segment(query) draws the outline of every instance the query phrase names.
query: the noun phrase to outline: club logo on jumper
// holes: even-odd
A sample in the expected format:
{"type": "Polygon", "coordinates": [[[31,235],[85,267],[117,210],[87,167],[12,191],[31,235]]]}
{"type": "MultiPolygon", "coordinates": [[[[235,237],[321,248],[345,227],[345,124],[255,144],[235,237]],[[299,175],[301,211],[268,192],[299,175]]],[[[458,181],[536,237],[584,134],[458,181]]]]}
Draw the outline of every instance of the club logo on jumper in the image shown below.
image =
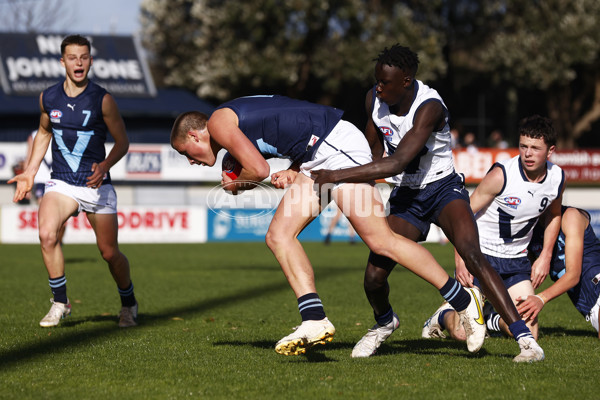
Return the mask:
{"type": "Polygon", "coordinates": [[[393,135],[393,130],[389,127],[382,126],[378,128],[380,129],[380,130],[383,134],[385,139],[389,141],[393,135]]]}
{"type": "Polygon", "coordinates": [[[313,134],[308,142],[306,149],[307,150],[314,146],[318,141],[319,139],[319,137],[313,134]]]}
{"type": "Polygon", "coordinates": [[[52,123],[60,123],[60,119],[62,116],[62,112],[59,110],[58,110],[54,109],[56,110],[51,110],[49,114],[52,123]]]}
{"type": "Polygon", "coordinates": [[[504,200],[507,206],[514,209],[518,209],[517,208],[521,203],[521,199],[517,197],[509,196],[510,197],[505,197],[504,200]]]}

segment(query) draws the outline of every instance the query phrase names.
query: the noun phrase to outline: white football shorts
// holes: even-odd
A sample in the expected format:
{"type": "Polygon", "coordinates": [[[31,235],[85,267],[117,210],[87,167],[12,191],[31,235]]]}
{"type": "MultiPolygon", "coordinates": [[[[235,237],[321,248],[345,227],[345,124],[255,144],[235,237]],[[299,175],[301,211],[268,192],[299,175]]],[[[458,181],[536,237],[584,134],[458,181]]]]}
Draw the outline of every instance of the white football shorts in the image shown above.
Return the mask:
{"type": "MultiPolygon", "coordinates": [[[[348,121],[340,120],[329,134],[319,146],[315,152],[311,161],[306,162],[300,165],[300,172],[311,178],[311,171],[323,169],[335,170],[363,165],[372,162],[372,157],[370,147],[364,135],[358,128],[348,121]]],[[[338,187],[343,183],[334,185],[334,189],[338,187]]]]}
{"type": "Polygon", "coordinates": [[[600,296],[599,296],[595,304],[590,311],[590,312],[586,318],[587,322],[588,320],[596,330],[596,331],[600,332],[599,327],[599,321],[598,319],[600,307],[600,296]]]}
{"type": "Polygon", "coordinates": [[[78,208],[77,213],[82,211],[100,214],[117,214],[117,197],[114,188],[111,184],[104,184],[97,188],[84,187],[71,185],[61,180],[52,179],[46,182],[45,193],[54,192],[60,193],[73,199],[78,203],[78,208]]]}

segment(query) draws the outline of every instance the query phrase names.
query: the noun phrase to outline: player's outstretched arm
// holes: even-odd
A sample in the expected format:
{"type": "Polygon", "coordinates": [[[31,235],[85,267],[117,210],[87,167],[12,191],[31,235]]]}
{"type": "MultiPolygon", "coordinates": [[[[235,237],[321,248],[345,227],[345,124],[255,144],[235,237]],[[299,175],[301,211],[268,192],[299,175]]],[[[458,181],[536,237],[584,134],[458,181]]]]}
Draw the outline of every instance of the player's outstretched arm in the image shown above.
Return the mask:
{"type": "Polygon", "coordinates": [[[361,166],[333,171],[328,170],[314,171],[313,176],[317,184],[344,182],[356,183],[361,182],[370,182],[375,180],[397,175],[403,172],[407,166],[424,148],[427,141],[433,132],[437,129],[444,117],[444,110],[442,104],[436,101],[431,101],[424,104],[415,115],[414,127],[409,130],[397,146],[397,150],[389,156],[361,166]]]}
{"type": "Polygon", "coordinates": [[[28,160],[24,172],[7,181],[8,184],[17,183],[17,187],[14,194],[13,201],[17,202],[23,199],[26,195],[32,189],[35,176],[45,155],[52,138],[50,119],[43,107],[43,93],[39,95],[40,121],[37,134],[33,142],[31,152],[28,156],[28,160]]]}

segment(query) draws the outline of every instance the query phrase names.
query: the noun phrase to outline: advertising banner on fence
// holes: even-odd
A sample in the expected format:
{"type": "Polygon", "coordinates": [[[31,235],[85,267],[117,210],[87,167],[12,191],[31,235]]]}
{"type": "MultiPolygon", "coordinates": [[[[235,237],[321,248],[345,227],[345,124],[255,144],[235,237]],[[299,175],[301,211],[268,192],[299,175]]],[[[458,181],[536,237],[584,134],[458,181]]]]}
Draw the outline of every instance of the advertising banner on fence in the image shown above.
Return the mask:
{"type": "MultiPolygon", "coordinates": [[[[565,151],[559,150],[555,151],[550,157],[550,161],[558,165],[565,171],[565,175],[568,183],[595,184],[600,183],[600,149],[591,149],[587,150],[569,150],[565,151]]],[[[499,150],[501,149],[480,148],[475,151],[464,150],[462,149],[453,151],[455,166],[456,170],[464,174],[468,184],[476,184],[482,179],[493,164],[513,157],[519,154],[518,149],[514,148],[499,150]]]]}
{"type": "MultiPolygon", "coordinates": [[[[206,209],[202,207],[144,207],[127,206],[119,208],[118,214],[119,232],[119,243],[193,243],[206,242],[206,209]]],[[[0,231],[0,243],[39,243],[38,234],[38,218],[36,206],[18,206],[2,206],[1,210],[0,231]]],[[[84,212],[68,220],[63,243],[95,243],[95,236],[84,212]]]]}
{"type": "MultiPolygon", "coordinates": [[[[38,96],[41,91],[63,79],[65,74],[65,68],[60,64],[61,52],[61,43],[66,34],[42,34],[0,33],[0,80],[5,94],[13,95],[38,96]]],[[[145,59],[141,56],[140,47],[132,36],[112,36],[93,35],[88,37],[92,44],[93,65],[90,72],[90,78],[117,97],[151,97],[157,93],[145,59]]]]}
{"type": "MultiPolygon", "coordinates": [[[[207,218],[208,228],[208,241],[264,241],[268,229],[275,211],[272,207],[267,209],[209,209],[207,218]]],[[[314,241],[322,241],[327,233],[332,219],[334,218],[337,212],[337,208],[332,203],[313,221],[309,224],[299,236],[299,240],[314,241]]],[[[334,229],[332,236],[332,241],[350,240],[350,236],[347,227],[348,221],[344,217],[334,229]]]]}
{"type": "MultiPolygon", "coordinates": [[[[191,166],[188,161],[174,150],[167,144],[150,144],[132,143],[126,156],[111,169],[111,175],[114,181],[120,182],[135,181],[184,182],[219,182],[221,178],[221,161],[225,151],[219,152],[215,166],[211,167],[191,166]]],[[[564,169],[568,183],[596,184],[600,183],[600,149],[589,150],[555,151],[549,160],[564,169]]],[[[502,150],[485,148],[481,148],[476,151],[460,150],[453,150],[453,156],[456,170],[465,175],[467,184],[477,184],[482,179],[493,164],[513,157],[519,154],[516,148],[502,150]]],[[[13,175],[12,166],[25,159],[27,148],[25,143],[0,142],[0,180],[9,180],[13,175]]],[[[290,161],[285,159],[269,159],[268,162],[271,167],[271,173],[288,168],[290,161]]],[[[112,147],[112,143],[106,143],[107,155],[112,147]]]]}

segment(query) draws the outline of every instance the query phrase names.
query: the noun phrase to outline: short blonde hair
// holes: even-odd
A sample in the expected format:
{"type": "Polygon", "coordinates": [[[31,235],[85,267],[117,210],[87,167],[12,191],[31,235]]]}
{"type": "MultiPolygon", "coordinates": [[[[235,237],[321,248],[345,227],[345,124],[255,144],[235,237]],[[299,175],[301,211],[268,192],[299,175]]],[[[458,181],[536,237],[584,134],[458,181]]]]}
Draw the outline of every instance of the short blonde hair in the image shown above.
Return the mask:
{"type": "Polygon", "coordinates": [[[171,133],[170,140],[171,146],[176,142],[184,139],[190,130],[202,130],[206,128],[208,117],[206,114],[196,111],[189,111],[181,114],[176,118],[171,133]]]}

